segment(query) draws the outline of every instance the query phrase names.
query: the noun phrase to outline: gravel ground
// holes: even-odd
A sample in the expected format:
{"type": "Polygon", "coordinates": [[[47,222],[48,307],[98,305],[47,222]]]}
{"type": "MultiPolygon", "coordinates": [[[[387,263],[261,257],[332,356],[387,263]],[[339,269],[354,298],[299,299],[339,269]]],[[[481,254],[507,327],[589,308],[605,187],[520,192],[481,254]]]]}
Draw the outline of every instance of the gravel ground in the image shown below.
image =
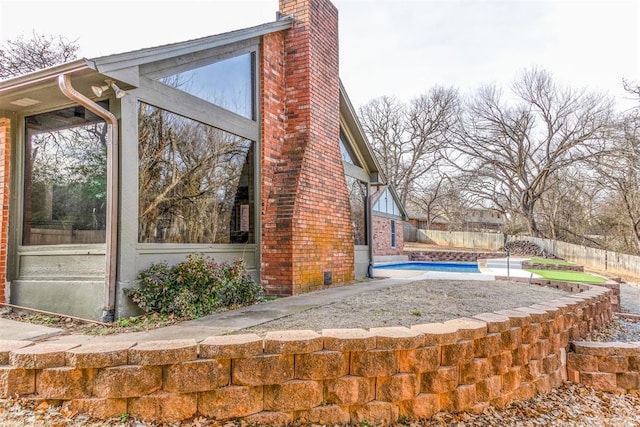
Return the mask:
{"type": "Polygon", "coordinates": [[[253,332],[263,336],[268,331],[292,329],[321,331],[322,329],[343,328],[365,328],[395,326],[408,326],[443,321],[497,310],[517,308],[555,299],[568,294],[560,290],[517,282],[497,281],[461,281],[425,280],[391,287],[383,290],[368,292],[330,304],[312,309],[236,332],[241,333],[253,332]]]}

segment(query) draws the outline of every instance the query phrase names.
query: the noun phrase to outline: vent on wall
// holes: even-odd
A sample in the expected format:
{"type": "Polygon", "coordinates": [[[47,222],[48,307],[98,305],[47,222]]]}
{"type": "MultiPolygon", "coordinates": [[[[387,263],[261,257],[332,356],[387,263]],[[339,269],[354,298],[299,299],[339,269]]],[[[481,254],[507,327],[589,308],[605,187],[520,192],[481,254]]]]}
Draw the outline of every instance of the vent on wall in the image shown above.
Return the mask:
{"type": "Polygon", "coordinates": [[[332,283],[332,272],[328,271],[325,271],[324,274],[324,285],[327,286],[331,285],[332,283]]]}

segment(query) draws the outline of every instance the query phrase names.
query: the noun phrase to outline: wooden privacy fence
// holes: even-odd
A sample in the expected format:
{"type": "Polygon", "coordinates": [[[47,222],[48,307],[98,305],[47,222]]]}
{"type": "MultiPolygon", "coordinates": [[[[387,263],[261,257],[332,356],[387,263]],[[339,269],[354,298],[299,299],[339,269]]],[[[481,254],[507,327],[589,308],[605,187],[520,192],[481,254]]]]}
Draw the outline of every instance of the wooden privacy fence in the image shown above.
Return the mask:
{"type": "Polygon", "coordinates": [[[417,241],[455,248],[467,248],[477,250],[490,250],[497,251],[502,249],[507,241],[525,240],[535,243],[546,251],[566,260],[589,268],[623,276],[640,277],[640,257],[553,240],[526,236],[508,236],[498,233],[461,232],[429,230],[417,230],[417,241]]]}
{"type": "Polygon", "coordinates": [[[460,232],[429,230],[418,230],[417,235],[418,242],[433,243],[441,246],[445,246],[461,248],[469,248],[483,250],[492,250],[496,251],[501,249],[505,243],[505,235],[501,233],[460,232]]]}
{"type": "Polygon", "coordinates": [[[509,236],[507,241],[520,240],[527,240],[536,244],[546,250],[565,260],[579,264],[585,267],[620,275],[625,276],[640,277],[640,257],[636,256],[609,251],[548,239],[530,237],[514,236],[509,236]]]}

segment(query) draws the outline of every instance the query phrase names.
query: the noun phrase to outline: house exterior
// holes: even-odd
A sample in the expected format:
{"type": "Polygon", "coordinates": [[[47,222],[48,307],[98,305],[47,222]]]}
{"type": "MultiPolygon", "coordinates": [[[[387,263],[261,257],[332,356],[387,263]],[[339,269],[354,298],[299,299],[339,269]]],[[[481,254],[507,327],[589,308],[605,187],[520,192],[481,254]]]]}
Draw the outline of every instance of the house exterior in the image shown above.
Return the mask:
{"type": "Polygon", "coordinates": [[[465,228],[466,230],[482,232],[496,232],[501,231],[504,224],[504,214],[494,209],[470,209],[465,216],[465,228]]]}
{"type": "Polygon", "coordinates": [[[461,214],[461,219],[452,220],[440,215],[436,215],[431,218],[428,215],[414,212],[409,213],[409,222],[414,228],[419,229],[445,231],[466,231],[489,232],[497,232],[502,230],[504,223],[504,215],[499,211],[492,209],[468,209],[461,214]]]}
{"type": "Polygon", "coordinates": [[[392,186],[378,186],[372,196],[372,204],[373,255],[375,260],[384,260],[403,255],[404,239],[404,222],[407,218],[407,214],[397,194],[392,186]]]}
{"type": "Polygon", "coordinates": [[[411,212],[410,210],[408,213],[408,222],[413,228],[426,230],[428,229],[433,230],[437,230],[446,231],[448,228],[449,221],[442,216],[436,214],[431,216],[423,213],[411,212]]]}
{"type": "Polygon", "coordinates": [[[0,201],[3,206],[0,229],[0,301],[83,317],[108,321],[138,312],[123,291],[136,285],[137,274],[155,262],[177,263],[190,253],[203,253],[220,261],[241,258],[269,295],[289,295],[349,282],[368,273],[372,264],[371,189],[384,184],[374,157],[339,78],[338,13],[329,0],[280,0],[277,21],[223,34],[99,58],[82,59],[0,82],[0,201]]]}

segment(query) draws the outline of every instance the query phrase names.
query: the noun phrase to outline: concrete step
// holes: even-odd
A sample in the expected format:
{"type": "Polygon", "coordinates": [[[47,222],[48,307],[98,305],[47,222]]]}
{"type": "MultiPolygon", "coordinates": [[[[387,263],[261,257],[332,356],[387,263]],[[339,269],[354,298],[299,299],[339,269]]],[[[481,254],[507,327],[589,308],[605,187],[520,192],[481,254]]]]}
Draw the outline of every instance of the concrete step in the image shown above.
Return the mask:
{"type": "Polygon", "coordinates": [[[523,260],[521,259],[509,259],[507,263],[507,258],[499,258],[495,259],[488,259],[486,262],[486,267],[489,268],[508,268],[506,267],[512,268],[521,269],[523,260]]]}

